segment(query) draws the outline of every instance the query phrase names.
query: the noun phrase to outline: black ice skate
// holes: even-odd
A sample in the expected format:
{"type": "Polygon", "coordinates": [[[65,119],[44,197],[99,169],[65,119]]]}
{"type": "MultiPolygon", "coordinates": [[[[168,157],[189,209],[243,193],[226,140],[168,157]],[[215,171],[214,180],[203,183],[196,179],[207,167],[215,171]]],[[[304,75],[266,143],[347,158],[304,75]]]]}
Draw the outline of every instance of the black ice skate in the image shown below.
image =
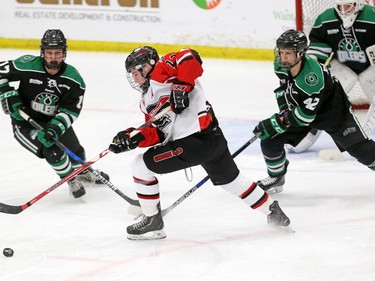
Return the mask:
{"type": "Polygon", "coordinates": [[[164,225],[160,209],[160,203],[158,206],[158,213],[150,217],[144,216],[142,220],[132,225],[127,227],[128,236],[126,237],[130,240],[151,240],[162,239],[166,237],[166,235],[163,229],[164,225]]]}
{"type": "MultiPolygon", "coordinates": [[[[87,169],[86,169],[77,176],[80,180],[86,183],[93,184],[91,183],[99,184],[103,184],[100,180],[96,178],[94,174],[93,174],[87,169]]],[[[108,181],[109,181],[109,175],[101,171],[97,170],[96,170],[100,175],[108,181]]]]}
{"type": "MultiPolygon", "coordinates": [[[[266,193],[270,194],[274,194],[282,192],[283,188],[283,186],[285,183],[285,175],[286,174],[275,177],[270,177],[270,176],[264,179],[257,181],[257,185],[263,189],[266,193]]],[[[290,161],[286,160],[285,165],[285,169],[286,169],[290,161]]]]}
{"type": "Polygon", "coordinates": [[[286,227],[290,224],[290,220],[281,209],[278,203],[278,201],[274,201],[269,207],[269,210],[272,212],[267,216],[268,224],[275,226],[279,226],[286,227]]]}
{"type": "Polygon", "coordinates": [[[70,192],[73,196],[75,198],[79,198],[86,194],[86,192],[81,181],[77,178],[73,178],[67,182],[69,186],[70,192]]]}

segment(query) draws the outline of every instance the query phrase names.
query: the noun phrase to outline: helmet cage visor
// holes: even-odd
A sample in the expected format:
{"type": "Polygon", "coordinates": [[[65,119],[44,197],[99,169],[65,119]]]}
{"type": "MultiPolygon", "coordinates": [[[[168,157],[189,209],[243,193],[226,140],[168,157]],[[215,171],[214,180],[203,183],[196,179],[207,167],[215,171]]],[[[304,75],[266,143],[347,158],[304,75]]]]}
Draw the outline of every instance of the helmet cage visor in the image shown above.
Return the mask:
{"type": "Polygon", "coordinates": [[[145,76],[144,71],[144,65],[137,65],[127,69],[126,76],[128,81],[132,88],[133,88],[142,93],[146,92],[148,90],[149,86],[149,77],[147,77],[147,73],[145,76]],[[142,76],[142,77],[144,80],[144,82],[142,83],[136,81],[140,79],[135,77],[135,75],[136,75],[142,76]]]}
{"type": "Polygon", "coordinates": [[[343,22],[344,29],[345,28],[349,28],[353,25],[356,18],[359,13],[363,8],[363,4],[364,5],[362,1],[356,1],[336,0],[335,10],[340,17],[343,22]]]}
{"type": "Polygon", "coordinates": [[[301,61],[305,54],[305,51],[298,50],[295,48],[287,48],[281,47],[277,48],[277,46],[274,50],[275,62],[283,69],[288,71],[294,67],[300,61],[301,61]],[[295,55],[295,61],[292,63],[287,63],[283,62],[280,52],[282,50],[280,49],[287,50],[294,53],[295,55]]]}

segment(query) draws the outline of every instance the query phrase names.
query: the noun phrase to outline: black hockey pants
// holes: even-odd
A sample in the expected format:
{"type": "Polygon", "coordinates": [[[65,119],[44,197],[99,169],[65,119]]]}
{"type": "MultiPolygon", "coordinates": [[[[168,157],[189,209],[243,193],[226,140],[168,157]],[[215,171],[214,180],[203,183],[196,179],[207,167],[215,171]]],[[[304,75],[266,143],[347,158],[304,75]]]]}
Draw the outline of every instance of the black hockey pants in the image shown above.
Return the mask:
{"type": "Polygon", "coordinates": [[[200,165],[205,169],[214,185],[223,185],[232,182],[238,176],[239,172],[237,166],[232,158],[228,149],[227,142],[220,128],[215,126],[215,128],[203,131],[178,140],[169,142],[164,145],[149,149],[143,156],[146,166],[152,171],[158,174],[163,174],[172,172],[198,165],[200,165]]]}

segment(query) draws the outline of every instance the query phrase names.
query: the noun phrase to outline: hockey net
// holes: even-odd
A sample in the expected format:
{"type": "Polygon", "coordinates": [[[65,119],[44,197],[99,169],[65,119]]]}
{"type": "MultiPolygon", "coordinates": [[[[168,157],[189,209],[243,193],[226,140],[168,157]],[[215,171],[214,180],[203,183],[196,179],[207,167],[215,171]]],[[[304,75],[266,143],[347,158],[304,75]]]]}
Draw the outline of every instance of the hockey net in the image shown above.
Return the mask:
{"type": "MultiPolygon", "coordinates": [[[[334,7],[335,1],[333,0],[296,0],[296,30],[303,30],[307,36],[308,36],[318,15],[322,13],[326,9],[334,7]]],[[[354,109],[368,109],[370,103],[368,99],[361,89],[359,82],[357,82],[352,89],[348,94],[349,99],[353,105],[354,109]]],[[[366,0],[365,2],[370,5],[375,6],[375,0],[366,0]]]]}

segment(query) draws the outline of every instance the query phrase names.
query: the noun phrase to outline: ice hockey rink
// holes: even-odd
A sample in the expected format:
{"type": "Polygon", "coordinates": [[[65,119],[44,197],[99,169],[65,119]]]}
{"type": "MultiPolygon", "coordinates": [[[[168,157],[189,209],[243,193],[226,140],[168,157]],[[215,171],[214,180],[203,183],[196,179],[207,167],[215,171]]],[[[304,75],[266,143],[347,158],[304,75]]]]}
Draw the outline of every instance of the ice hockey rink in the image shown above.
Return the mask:
{"type": "MultiPolygon", "coordinates": [[[[326,134],[322,134],[319,140],[307,153],[287,155],[290,163],[283,193],[274,196],[290,218],[295,234],[286,233],[268,226],[264,215],[245,206],[240,200],[207,182],[164,217],[166,239],[157,241],[131,241],[126,238],[126,227],[134,222],[133,217],[127,213],[128,203],[107,186],[93,186],[88,188],[84,199],[75,199],[69,195],[67,183],[61,186],[19,214],[13,215],[0,213],[0,249],[11,247],[15,253],[13,257],[0,256],[0,281],[121,281],[125,280],[152,281],[230,280],[276,281],[371,281],[375,280],[375,189],[373,183],[375,174],[348,156],[336,161],[320,160],[319,150],[335,147],[326,134]]],[[[66,61],[78,69],[84,78],[87,86],[84,108],[74,127],[85,149],[89,161],[107,148],[117,131],[142,124],[144,120],[138,108],[139,93],[130,87],[125,77],[124,62],[126,54],[69,52],[66,61]]],[[[236,61],[203,58],[205,71],[201,80],[208,98],[213,105],[232,153],[252,137],[252,130],[259,120],[267,118],[278,110],[272,91],[278,84],[270,62],[236,61]]],[[[46,162],[35,157],[25,150],[13,139],[9,117],[0,113],[0,164],[0,202],[12,205],[23,205],[59,180],[46,162]]],[[[129,163],[142,149],[122,154],[109,154],[92,166],[108,173],[113,184],[130,197],[135,198],[129,163]]],[[[166,208],[207,175],[201,167],[193,167],[193,180],[186,181],[184,170],[159,176],[162,209],[166,208]]],[[[254,180],[266,177],[266,170],[257,140],[236,158],[239,169],[254,180]]],[[[38,51],[0,50],[0,60],[13,59],[23,54],[38,54],[38,51]]]]}

